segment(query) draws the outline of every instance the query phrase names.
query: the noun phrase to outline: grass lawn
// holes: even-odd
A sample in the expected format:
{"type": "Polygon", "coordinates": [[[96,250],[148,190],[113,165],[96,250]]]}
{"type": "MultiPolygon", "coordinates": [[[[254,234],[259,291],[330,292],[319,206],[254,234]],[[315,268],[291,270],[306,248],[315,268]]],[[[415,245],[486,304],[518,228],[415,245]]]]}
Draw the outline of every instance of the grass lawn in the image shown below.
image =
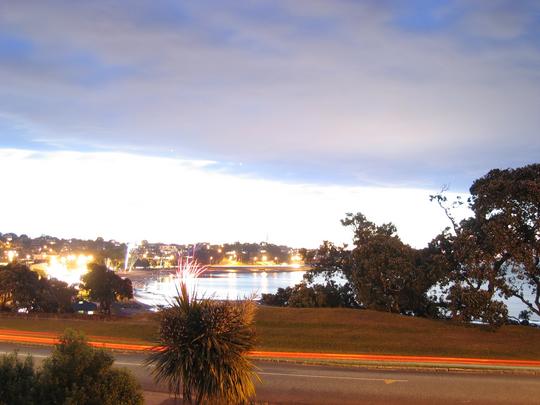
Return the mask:
{"type": "MultiPolygon", "coordinates": [[[[390,354],[521,359],[540,360],[540,329],[516,326],[505,326],[493,333],[477,326],[462,326],[451,322],[409,317],[374,311],[331,308],[278,308],[260,306],[256,318],[256,326],[260,350],[390,354]]],[[[68,327],[84,331],[87,335],[120,338],[125,342],[154,343],[157,329],[157,319],[155,314],[111,321],[67,319],[34,319],[0,317],[0,329],[15,329],[28,331],[61,332],[68,327]]]]}
{"type": "Polygon", "coordinates": [[[346,353],[360,353],[466,357],[525,359],[540,360],[540,329],[520,326],[505,326],[493,333],[477,326],[465,326],[446,321],[402,316],[388,313],[365,310],[326,308],[282,308],[260,307],[257,318],[257,329],[260,341],[260,347],[269,350],[304,351],[346,353]]]}

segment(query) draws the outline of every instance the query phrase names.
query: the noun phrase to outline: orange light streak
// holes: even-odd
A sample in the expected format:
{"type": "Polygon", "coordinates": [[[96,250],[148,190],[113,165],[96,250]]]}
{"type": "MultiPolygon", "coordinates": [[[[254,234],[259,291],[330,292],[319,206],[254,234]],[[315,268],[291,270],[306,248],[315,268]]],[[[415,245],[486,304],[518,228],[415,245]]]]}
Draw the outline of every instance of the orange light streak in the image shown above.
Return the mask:
{"type": "MultiPolygon", "coordinates": [[[[432,356],[413,356],[391,355],[363,354],[318,353],[308,352],[287,352],[265,351],[251,351],[248,356],[256,358],[281,359],[326,360],[342,361],[346,360],[389,363],[418,363],[464,365],[523,367],[540,367],[540,360],[535,360],[487,359],[479,358],[442,357],[432,356]]],[[[0,341],[53,345],[59,343],[59,335],[47,332],[30,332],[7,329],[0,331],[0,341]]],[[[150,345],[115,342],[116,338],[101,336],[89,336],[91,346],[113,350],[132,351],[147,351],[160,349],[150,345]]]]}

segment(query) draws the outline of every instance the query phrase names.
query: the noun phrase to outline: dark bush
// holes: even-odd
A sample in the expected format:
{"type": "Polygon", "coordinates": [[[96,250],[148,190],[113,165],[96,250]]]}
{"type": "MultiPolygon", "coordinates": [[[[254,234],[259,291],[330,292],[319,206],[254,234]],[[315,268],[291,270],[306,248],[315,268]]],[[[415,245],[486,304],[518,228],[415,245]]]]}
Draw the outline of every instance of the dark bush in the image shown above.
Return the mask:
{"type": "Polygon", "coordinates": [[[167,383],[170,391],[177,395],[181,393],[185,402],[200,404],[241,404],[250,403],[255,393],[255,387],[253,382],[254,368],[247,354],[255,346],[255,337],[253,325],[255,306],[251,300],[239,302],[198,299],[188,294],[186,284],[181,284],[180,292],[170,306],[162,310],[159,334],[159,349],[152,352],[147,362],[155,367],[153,372],[157,382],[167,383]]]}
{"type": "Polygon", "coordinates": [[[42,404],[113,405],[143,405],[143,397],[139,384],[127,370],[112,368],[114,357],[104,350],[94,348],[88,345],[83,335],[71,330],[66,330],[51,356],[44,361],[42,369],[38,377],[38,388],[37,403],[42,404]]]}
{"type": "Polygon", "coordinates": [[[22,362],[16,353],[0,356],[0,405],[25,405],[34,403],[34,391],[36,383],[36,377],[32,360],[30,357],[26,357],[22,362]]]}
{"type": "Polygon", "coordinates": [[[11,311],[25,310],[27,312],[71,312],[71,304],[74,297],[77,293],[75,289],[70,287],[64,282],[54,279],[50,280],[29,269],[27,266],[16,263],[0,267],[0,310],[11,311]]]}
{"type": "Polygon", "coordinates": [[[281,288],[274,294],[262,294],[261,303],[267,305],[278,306],[301,307],[359,307],[354,297],[354,293],[349,284],[340,285],[330,280],[327,284],[314,284],[310,286],[305,282],[299,283],[293,287],[281,288]]]}

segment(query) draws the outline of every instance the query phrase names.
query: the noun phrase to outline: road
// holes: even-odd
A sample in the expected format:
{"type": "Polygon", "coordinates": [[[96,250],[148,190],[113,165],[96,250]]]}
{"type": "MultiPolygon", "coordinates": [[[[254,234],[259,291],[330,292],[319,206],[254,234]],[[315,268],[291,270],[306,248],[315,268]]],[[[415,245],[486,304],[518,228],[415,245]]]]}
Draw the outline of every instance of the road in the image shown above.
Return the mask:
{"type": "MultiPolygon", "coordinates": [[[[531,375],[460,373],[441,373],[412,371],[382,371],[357,368],[297,365],[288,363],[256,362],[262,382],[257,384],[257,401],[275,404],[435,404],[540,404],[540,377],[531,375]]],[[[135,353],[115,353],[116,364],[131,370],[141,383],[150,404],[173,403],[166,400],[166,388],[155,384],[151,377],[150,370],[141,365],[145,354],[135,353]]],[[[31,354],[38,364],[50,353],[51,347],[25,346],[9,343],[0,343],[0,354],[18,349],[21,355],[31,354]]]]}

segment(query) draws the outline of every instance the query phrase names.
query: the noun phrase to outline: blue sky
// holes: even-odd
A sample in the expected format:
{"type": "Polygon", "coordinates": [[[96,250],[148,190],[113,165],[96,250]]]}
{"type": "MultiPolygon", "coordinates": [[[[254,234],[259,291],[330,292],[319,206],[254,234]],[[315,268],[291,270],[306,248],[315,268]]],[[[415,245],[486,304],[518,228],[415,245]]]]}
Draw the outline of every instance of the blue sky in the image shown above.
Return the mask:
{"type": "MultiPolygon", "coordinates": [[[[129,1],[7,1],[0,2],[0,150],[40,151],[43,164],[61,152],[71,151],[75,156],[116,153],[173,160],[211,162],[198,167],[207,173],[292,185],[320,187],[373,187],[432,191],[447,183],[455,192],[465,192],[472,181],[492,168],[519,166],[537,161],[540,154],[540,3],[536,1],[341,1],[129,1]]],[[[389,212],[387,220],[400,215],[389,212]]]]}

